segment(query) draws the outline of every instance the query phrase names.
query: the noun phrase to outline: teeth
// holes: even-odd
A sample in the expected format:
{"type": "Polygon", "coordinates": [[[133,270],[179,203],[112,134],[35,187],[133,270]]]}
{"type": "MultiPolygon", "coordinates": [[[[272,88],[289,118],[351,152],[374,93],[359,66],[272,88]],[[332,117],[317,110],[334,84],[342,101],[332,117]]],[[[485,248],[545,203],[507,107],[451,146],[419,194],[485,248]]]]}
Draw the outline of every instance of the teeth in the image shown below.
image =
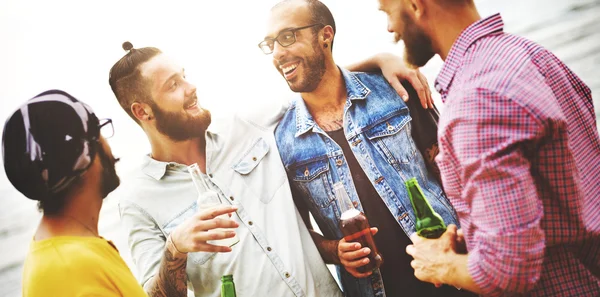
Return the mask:
{"type": "Polygon", "coordinates": [[[191,104],[190,104],[185,108],[189,108],[188,109],[193,107],[197,105],[197,100],[196,100],[191,104]]]}
{"type": "Polygon", "coordinates": [[[286,67],[281,67],[281,68],[285,74],[286,73],[287,73],[297,68],[298,64],[296,64],[286,67]]]}

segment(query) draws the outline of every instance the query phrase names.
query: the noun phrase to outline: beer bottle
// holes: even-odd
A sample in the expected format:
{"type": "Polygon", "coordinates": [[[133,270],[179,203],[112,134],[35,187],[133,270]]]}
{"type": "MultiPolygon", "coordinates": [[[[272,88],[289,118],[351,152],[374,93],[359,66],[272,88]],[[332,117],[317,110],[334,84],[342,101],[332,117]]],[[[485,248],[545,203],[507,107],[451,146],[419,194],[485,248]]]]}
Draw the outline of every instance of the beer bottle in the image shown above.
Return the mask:
{"type": "Polygon", "coordinates": [[[380,267],[383,262],[383,259],[376,246],[370,229],[370,225],[365,215],[355,208],[346,191],[342,183],[340,182],[333,185],[336,198],[338,200],[342,214],[340,218],[340,227],[345,240],[348,242],[357,242],[361,244],[361,248],[368,247],[371,251],[369,255],[367,256],[370,260],[368,264],[357,268],[359,272],[364,273],[380,267]]]}
{"type": "Polygon", "coordinates": [[[221,285],[221,297],[236,297],[235,285],[233,281],[233,276],[231,275],[223,275],[221,279],[222,284],[221,285]]]}
{"type": "Polygon", "coordinates": [[[416,178],[412,178],[405,183],[416,218],[416,231],[419,236],[432,239],[440,237],[446,230],[446,226],[440,215],[433,209],[424,195],[420,187],[416,178]]]}
{"type": "MultiPolygon", "coordinates": [[[[220,205],[222,203],[217,192],[210,187],[205,179],[202,174],[197,163],[195,163],[188,166],[188,171],[192,178],[192,180],[198,193],[197,202],[198,210],[210,209],[211,208],[220,205]]],[[[239,242],[239,238],[236,233],[235,237],[218,240],[213,240],[207,241],[207,243],[215,245],[232,247],[232,246],[239,242]]],[[[228,214],[224,214],[219,217],[228,218],[228,214]]]]}

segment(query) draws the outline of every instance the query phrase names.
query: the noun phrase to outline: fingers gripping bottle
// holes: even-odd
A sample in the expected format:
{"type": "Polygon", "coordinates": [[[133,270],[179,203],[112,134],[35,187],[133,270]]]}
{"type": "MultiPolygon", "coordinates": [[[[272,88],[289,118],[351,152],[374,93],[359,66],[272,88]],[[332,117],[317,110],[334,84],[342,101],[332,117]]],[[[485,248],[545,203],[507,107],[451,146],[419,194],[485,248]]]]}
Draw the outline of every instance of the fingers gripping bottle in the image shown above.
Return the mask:
{"type": "Polygon", "coordinates": [[[365,215],[355,208],[346,191],[342,183],[340,182],[334,184],[334,192],[341,209],[340,227],[346,241],[349,242],[356,242],[360,243],[362,248],[367,247],[371,250],[370,254],[366,257],[371,261],[367,264],[356,269],[360,272],[364,273],[380,267],[383,262],[383,258],[379,253],[374,241],[373,236],[370,230],[370,225],[365,215]]]}
{"type": "MultiPolygon", "coordinates": [[[[188,171],[192,178],[192,180],[198,193],[197,203],[198,207],[198,211],[202,211],[222,204],[221,200],[217,192],[209,187],[206,179],[201,172],[198,165],[195,163],[188,166],[188,171]]],[[[215,245],[223,246],[227,246],[231,247],[239,242],[239,238],[236,233],[235,237],[223,239],[207,241],[207,243],[215,245]]],[[[228,218],[228,214],[224,214],[218,217],[228,218]]],[[[223,229],[214,229],[212,230],[219,231],[223,229]]]]}

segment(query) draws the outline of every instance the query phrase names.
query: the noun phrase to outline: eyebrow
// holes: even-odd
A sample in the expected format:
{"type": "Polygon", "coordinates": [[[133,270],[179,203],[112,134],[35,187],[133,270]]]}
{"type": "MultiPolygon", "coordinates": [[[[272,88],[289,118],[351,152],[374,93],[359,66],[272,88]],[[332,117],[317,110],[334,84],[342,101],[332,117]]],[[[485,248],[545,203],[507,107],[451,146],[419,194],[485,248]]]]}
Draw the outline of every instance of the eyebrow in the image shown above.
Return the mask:
{"type": "Polygon", "coordinates": [[[284,28],[277,32],[276,36],[275,37],[265,36],[263,40],[272,39],[274,39],[278,37],[281,33],[281,32],[291,30],[297,28],[295,27],[287,27],[285,28],[284,28]]]}
{"type": "Polygon", "coordinates": [[[175,73],[170,76],[169,77],[165,82],[164,82],[162,87],[164,88],[167,84],[169,82],[173,79],[178,75],[183,74],[181,73],[185,73],[185,69],[183,68],[182,68],[180,73],[175,73]]]}

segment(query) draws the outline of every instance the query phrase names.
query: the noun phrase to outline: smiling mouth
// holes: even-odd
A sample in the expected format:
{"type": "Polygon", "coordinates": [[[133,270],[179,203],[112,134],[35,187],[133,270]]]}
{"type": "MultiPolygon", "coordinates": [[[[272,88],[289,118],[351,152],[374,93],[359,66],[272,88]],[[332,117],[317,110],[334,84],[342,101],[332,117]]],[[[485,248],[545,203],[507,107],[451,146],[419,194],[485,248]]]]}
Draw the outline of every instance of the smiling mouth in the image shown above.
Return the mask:
{"type": "Polygon", "coordinates": [[[198,101],[197,97],[195,98],[189,103],[184,106],[184,107],[186,110],[189,109],[193,109],[197,107],[198,105],[198,101]]]}
{"type": "Polygon", "coordinates": [[[300,63],[298,62],[294,62],[296,63],[289,64],[289,63],[279,66],[285,78],[288,79],[292,77],[295,74],[296,70],[300,63]]]}

